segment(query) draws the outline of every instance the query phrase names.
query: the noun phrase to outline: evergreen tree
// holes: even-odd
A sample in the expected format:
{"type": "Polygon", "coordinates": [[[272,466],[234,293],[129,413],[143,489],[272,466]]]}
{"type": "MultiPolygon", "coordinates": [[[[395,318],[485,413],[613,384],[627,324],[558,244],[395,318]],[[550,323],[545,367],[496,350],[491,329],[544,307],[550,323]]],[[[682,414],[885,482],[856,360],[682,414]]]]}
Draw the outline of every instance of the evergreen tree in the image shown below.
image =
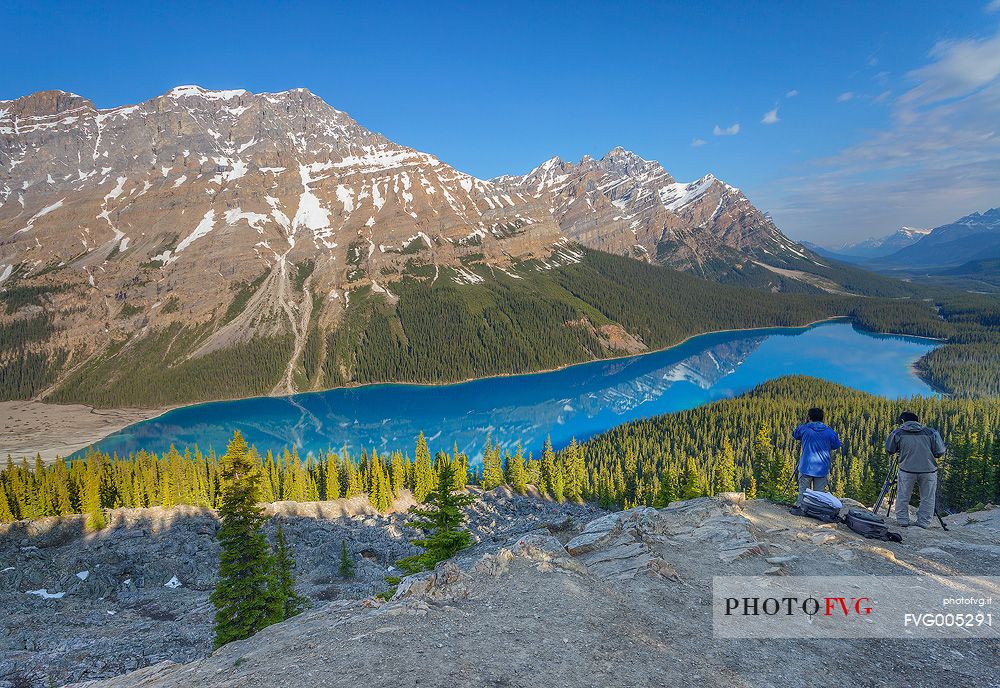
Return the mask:
{"type": "Polygon", "coordinates": [[[564,500],[564,481],[563,472],[560,465],[557,461],[554,466],[554,475],[552,481],[552,498],[558,503],[562,503],[564,500]]]}
{"type": "Polygon", "coordinates": [[[514,456],[508,456],[507,463],[507,480],[511,485],[514,491],[521,495],[526,493],[528,484],[522,446],[518,440],[514,456]]]}
{"type": "Polygon", "coordinates": [[[364,480],[358,465],[345,451],[345,461],[347,481],[347,486],[344,497],[349,499],[364,494],[365,490],[364,480]]]}
{"type": "Polygon", "coordinates": [[[355,565],[347,547],[346,541],[341,540],[340,557],[338,571],[339,576],[343,578],[353,578],[355,571],[355,565]]]}
{"type": "Polygon", "coordinates": [[[570,444],[565,451],[564,464],[564,472],[565,482],[564,489],[566,499],[576,502],[583,502],[586,489],[586,483],[587,473],[583,449],[573,437],[570,444]]]}
{"type": "Polygon", "coordinates": [[[784,460],[775,450],[771,438],[769,425],[765,423],[760,426],[754,440],[753,449],[753,465],[757,468],[759,481],[758,487],[764,497],[770,499],[780,499],[783,488],[782,480],[783,476],[784,460]]]}
{"type": "Polygon", "coordinates": [[[262,529],[265,518],[258,504],[260,464],[251,461],[247,444],[237,430],[221,460],[222,494],[219,512],[222,523],[217,535],[220,545],[219,580],[210,598],[216,607],[214,647],[219,647],[231,641],[248,638],[267,626],[282,619],[282,601],[275,592],[273,557],[262,529]]]}
{"type": "Polygon", "coordinates": [[[676,493],[674,485],[674,479],[669,469],[662,476],[653,506],[657,508],[664,508],[676,500],[676,493]]]}
{"type": "Polygon", "coordinates": [[[414,545],[424,548],[424,553],[398,560],[397,564],[401,569],[409,574],[432,569],[439,562],[449,558],[471,544],[472,539],[469,531],[461,527],[466,519],[461,509],[475,500],[471,494],[459,494],[454,489],[454,477],[455,467],[448,461],[441,461],[438,468],[437,485],[434,491],[427,496],[426,507],[412,507],[411,512],[416,518],[408,524],[425,533],[425,537],[413,540],[414,545]]]}
{"type": "Polygon", "coordinates": [[[405,485],[406,470],[402,453],[398,451],[394,451],[391,455],[390,464],[390,479],[393,496],[396,497],[405,485]]]}
{"type": "Polygon", "coordinates": [[[682,474],[681,493],[681,499],[686,500],[704,496],[701,473],[693,458],[689,456],[687,459],[684,470],[682,474]]]}
{"type": "Polygon", "coordinates": [[[308,600],[295,590],[294,568],[295,564],[294,558],[287,543],[282,524],[278,523],[276,527],[274,560],[273,593],[281,606],[282,614],[282,620],[290,618],[298,614],[308,606],[308,600]]]}
{"type": "Polygon", "coordinates": [[[503,484],[504,480],[500,450],[499,445],[493,445],[490,437],[487,436],[486,446],[484,450],[483,461],[483,468],[481,482],[481,487],[485,490],[491,490],[503,484]]]}
{"type": "Polygon", "coordinates": [[[15,519],[12,509],[10,507],[9,501],[2,481],[0,481],[0,522],[6,523],[13,522],[15,519]]]}
{"type": "Polygon", "coordinates": [[[84,490],[83,508],[87,516],[86,527],[93,531],[104,529],[106,523],[101,501],[101,470],[99,462],[93,460],[88,463],[86,471],[84,490]]]}
{"type": "Polygon", "coordinates": [[[330,452],[327,456],[326,466],[325,497],[326,500],[338,500],[341,496],[340,471],[336,454],[330,452]]]}
{"type": "Polygon", "coordinates": [[[172,508],[175,504],[174,496],[175,492],[173,485],[173,473],[168,469],[164,473],[161,483],[161,493],[160,506],[164,508],[172,508]]]}
{"type": "Polygon", "coordinates": [[[736,490],[736,470],[735,451],[731,442],[728,437],[723,439],[723,443],[720,461],[715,473],[715,493],[730,492],[736,490]]]}
{"type": "Polygon", "coordinates": [[[424,502],[434,487],[433,469],[432,469],[430,452],[423,433],[421,430],[418,439],[415,452],[415,461],[414,496],[417,502],[424,502]]]}
{"type": "Polygon", "coordinates": [[[456,441],[453,446],[452,461],[452,465],[453,469],[452,473],[453,489],[457,491],[465,489],[468,483],[468,457],[463,453],[459,452],[456,441]]]}
{"type": "Polygon", "coordinates": [[[375,451],[373,450],[370,462],[370,469],[369,473],[370,477],[369,500],[371,506],[381,513],[386,513],[391,509],[393,501],[392,493],[385,467],[375,451]]]}
{"type": "Polygon", "coordinates": [[[549,495],[553,494],[555,477],[555,455],[552,447],[551,436],[548,436],[543,451],[540,467],[541,471],[539,488],[543,494],[549,495]]]}

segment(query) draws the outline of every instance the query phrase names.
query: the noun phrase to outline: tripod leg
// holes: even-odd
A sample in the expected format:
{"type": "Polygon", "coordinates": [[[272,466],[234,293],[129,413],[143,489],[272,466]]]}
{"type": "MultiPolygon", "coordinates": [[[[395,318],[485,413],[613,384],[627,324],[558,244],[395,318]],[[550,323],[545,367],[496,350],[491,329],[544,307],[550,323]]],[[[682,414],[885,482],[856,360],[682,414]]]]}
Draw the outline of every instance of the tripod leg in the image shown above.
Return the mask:
{"type": "Polygon", "coordinates": [[[793,481],[797,484],[798,474],[798,467],[796,467],[789,479],[786,483],[783,491],[781,496],[787,495],[790,486],[792,485],[793,481]]]}
{"type": "Polygon", "coordinates": [[[895,486],[896,482],[896,469],[897,463],[895,458],[893,458],[881,490],[875,503],[872,509],[873,514],[877,514],[880,510],[883,500],[889,492],[891,488],[895,486]]]}
{"type": "Polygon", "coordinates": [[[948,531],[948,528],[945,523],[942,516],[938,513],[935,514],[943,530],[948,531]]]}
{"type": "MultiPolygon", "coordinates": [[[[894,480],[890,489],[886,505],[886,516],[888,517],[894,503],[895,496],[897,488],[897,484],[894,480]]],[[[898,520],[898,514],[897,517],[898,520]]]]}

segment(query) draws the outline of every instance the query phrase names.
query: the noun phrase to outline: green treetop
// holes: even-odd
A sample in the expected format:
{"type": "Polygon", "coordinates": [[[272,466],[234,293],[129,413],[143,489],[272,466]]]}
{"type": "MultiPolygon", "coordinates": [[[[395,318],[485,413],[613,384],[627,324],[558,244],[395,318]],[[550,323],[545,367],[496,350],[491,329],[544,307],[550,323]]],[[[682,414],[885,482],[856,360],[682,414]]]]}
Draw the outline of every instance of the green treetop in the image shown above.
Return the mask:
{"type": "Polygon", "coordinates": [[[214,646],[219,647],[231,641],[248,638],[263,628],[280,620],[284,614],[282,601],[276,593],[271,552],[262,530],[265,518],[258,504],[260,463],[252,459],[242,435],[236,431],[221,461],[222,495],[219,511],[222,525],[217,535],[220,545],[219,579],[211,599],[216,608],[214,646]]]}
{"type": "Polygon", "coordinates": [[[413,544],[426,549],[423,553],[398,560],[397,565],[408,574],[431,569],[439,562],[447,559],[471,544],[472,536],[462,525],[466,519],[461,509],[474,501],[473,495],[457,493],[454,489],[454,473],[456,469],[451,462],[441,460],[438,465],[437,486],[426,498],[424,507],[413,507],[410,512],[416,517],[409,525],[427,534],[422,538],[414,540],[413,544]]]}

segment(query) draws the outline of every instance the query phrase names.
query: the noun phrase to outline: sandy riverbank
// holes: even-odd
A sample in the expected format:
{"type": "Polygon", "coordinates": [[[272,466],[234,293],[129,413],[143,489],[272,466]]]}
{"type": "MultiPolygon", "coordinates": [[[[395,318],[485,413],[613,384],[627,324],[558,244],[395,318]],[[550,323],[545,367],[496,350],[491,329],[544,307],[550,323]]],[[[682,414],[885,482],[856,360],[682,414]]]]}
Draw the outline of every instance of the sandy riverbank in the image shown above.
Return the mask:
{"type": "Polygon", "coordinates": [[[24,456],[31,460],[39,453],[47,463],[68,455],[130,424],[162,414],[163,409],[94,409],[85,405],[73,404],[60,405],[21,400],[0,402],[0,459],[5,460],[8,454],[18,460],[24,456]]]}

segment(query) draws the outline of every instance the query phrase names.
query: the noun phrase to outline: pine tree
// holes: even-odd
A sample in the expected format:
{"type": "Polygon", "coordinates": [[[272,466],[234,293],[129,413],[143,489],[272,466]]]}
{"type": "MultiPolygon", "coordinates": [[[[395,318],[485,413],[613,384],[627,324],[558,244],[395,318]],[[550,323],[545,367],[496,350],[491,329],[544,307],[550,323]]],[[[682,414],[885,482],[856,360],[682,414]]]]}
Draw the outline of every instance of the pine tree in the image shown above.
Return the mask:
{"type": "Polygon", "coordinates": [[[339,463],[336,454],[330,452],[327,456],[326,466],[325,495],[325,500],[338,500],[341,496],[340,471],[339,463]]]}
{"type": "Polygon", "coordinates": [[[702,477],[699,469],[693,458],[689,456],[686,462],[685,468],[682,474],[681,495],[681,500],[687,500],[703,496],[702,477]]]}
{"type": "Polygon", "coordinates": [[[552,498],[558,503],[564,502],[564,478],[562,469],[560,464],[558,462],[554,464],[552,483],[552,498]]]}
{"type": "Polygon", "coordinates": [[[172,508],[175,504],[174,498],[175,492],[173,485],[173,475],[171,471],[166,470],[161,481],[161,493],[160,506],[164,508],[172,508]]]}
{"type": "Polygon", "coordinates": [[[370,505],[381,513],[386,513],[391,509],[393,501],[391,488],[383,464],[374,450],[370,461],[371,466],[369,471],[370,479],[370,487],[368,492],[370,505]]]}
{"type": "Polygon", "coordinates": [[[347,481],[347,486],[344,497],[349,499],[364,494],[365,490],[364,480],[358,465],[345,451],[345,461],[347,481]]]}
{"type": "MultiPolygon", "coordinates": [[[[259,481],[260,491],[260,501],[263,503],[271,503],[277,501],[277,497],[274,491],[274,484],[271,478],[271,472],[274,467],[274,461],[272,451],[268,451],[263,460],[262,465],[261,476],[259,481]]],[[[207,502],[207,493],[205,498],[207,502]]]]}
{"type": "Polygon", "coordinates": [[[484,490],[491,490],[503,484],[504,479],[499,445],[493,445],[490,437],[487,436],[486,446],[484,450],[483,461],[483,468],[481,481],[481,485],[484,490]]]}
{"type": "Polygon", "coordinates": [[[100,465],[96,460],[88,461],[84,487],[83,507],[87,516],[86,527],[90,530],[94,531],[103,529],[106,525],[105,517],[103,512],[101,500],[101,482],[100,465]]]}
{"type": "Polygon", "coordinates": [[[552,495],[554,487],[555,461],[555,455],[552,447],[551,436],[548,436],[543,450],[540,467],[541,471],[539,488],[543,494],[552,495]]]}
{"type": "Polygon", "coordinates": [[[347,547],[346,541],[341,540],[340,557],[338,571],[339,576],[343,578],[353,578],[355,571],[355,565],[353,560],[351,557],[347,547]]]}
{"type": "Polygon", "coordinates": [[[753,464],[759,471],[759,484],[758,488],[764,497],[770,499],[780,499],[783,490],[782,477],[784,462],[783,458],[775,451],[770,435],[770,426],[764,422],[759,429],[753,443],[753,464]]]}
{"type": "Polygon", "coordinates": [[[522,446],[519,440],[513,457],[508,456],[507,463],[507,480],[511,485],[514,491],[521,495],[527,493],[527,477],[522,446]]]}
{"type": "Polygon", "coordinates": [[[397,497],[405,485],[406,470],[402,454],[398,451],[395,451],[391,454],[389,475],[390,479],[393,496],[397,497]]]}
{"type": "Polygon", "coordinates": [[[735,451],[728,437],[723,439],[722,454],[715,475],[715,493],[730,492],[736,490],[736,472],[735,451]]]}
{"type": "Polygon", "coordinates": [[[296,592],[294,575],[295,561],[286,540],[282,524],[278,523],[276,527],[274,560],[273,593],[278,599],[282,612],[282,620],[290,618],[298,614],[308,606],[308,599],[296,592]]]}
{"type": "Polygon", "coordinates": [[[664,508],[676,500],[676,495],[673,476],[668,469],[661,478],[659,488],[654,499],[653,506],[657,508],[664,508]]]}
{"type": "Polygon", "coordinates": [[[432,569],[439,562],[449,558],[471,544],[472,537],[468,530],[461,527],[466,518],[461,508],[475,501],[473,495],[457,493],[453,488],[455,467],[448,461],[441,461],[438,468],[437,485],[434,491],[427,496],[426,507],[413,507],[410,512],[416,517],[409,525],[427,534],[424,538],[414,539],[413,544],[426,549],[423,553],[399,560],[396,565],[409,574],[432,569]]]}
{"type": "Polygon", "coordinates": [[[14,515],[9,503],[2,481],[0,481],[0,522],[5,523],[9,523],[15,520],[14,515]]]}
{"type": "Polygon", "coordinates": [[[433,470],[431,464],[431,456],[423,432],[420,432],[417,443],[415,453],[415,463],[414,496],[417,502],[424,502],[434,487],[433,482],[433,470]]]}
{"type": "Polygon", "coordinates": [[[246,442],[237,430],[221,460],[222,496],[219,511],[222,523],[217,535],[220,545],[219,579],[211,599],[216,608],[214,647],[219,647],[231,641],[250,637],[263,628],[280,620],[282,613],[282,602],[275,593],[273,558],[262,530],[265,518],[258,504],[260,464],[251,461],[246,442]]]}
{"type": "Polygon", "coordinates": [[[584,498],[586,485],[586,467],[583,450],[574,438],[565,452],[564,471],[565,482],[564,489],[566,499],[576,502],[582,502],[584,498]]]}
{"type": "Polygon", "coordinates": [[[464,490],[468,483],[468,457],[463,453],[459,452],[456,441],[453,446],[453,451],[451,460],[453,469],[452,474],[452,485],[454,490],[464,490]]]}

